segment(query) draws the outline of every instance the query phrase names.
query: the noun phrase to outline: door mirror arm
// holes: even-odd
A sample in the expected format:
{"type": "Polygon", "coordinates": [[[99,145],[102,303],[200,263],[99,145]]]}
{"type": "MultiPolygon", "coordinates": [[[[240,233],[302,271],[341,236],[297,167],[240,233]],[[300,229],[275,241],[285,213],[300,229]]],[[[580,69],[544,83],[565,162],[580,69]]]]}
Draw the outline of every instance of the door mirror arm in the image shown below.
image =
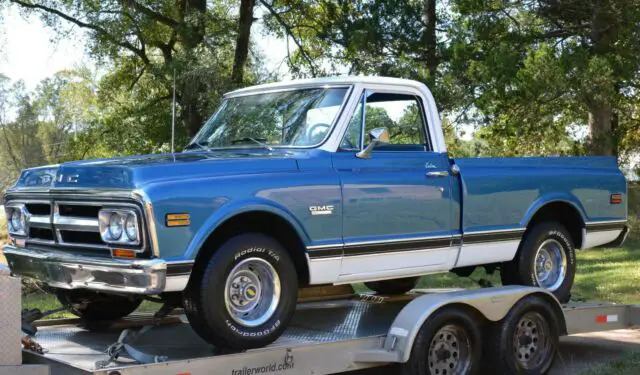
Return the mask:
{"type": "Polygon", "coordinates": [[[355,154],[357,158],[364,159],[371,159],[373,150],[377,145],[387,143],[389,142],[389,132],[387,127],[383,127],[381,128],[376,128],[371,130],[368,134],[370,138],[370,142],[365,149],[355,154]]]}

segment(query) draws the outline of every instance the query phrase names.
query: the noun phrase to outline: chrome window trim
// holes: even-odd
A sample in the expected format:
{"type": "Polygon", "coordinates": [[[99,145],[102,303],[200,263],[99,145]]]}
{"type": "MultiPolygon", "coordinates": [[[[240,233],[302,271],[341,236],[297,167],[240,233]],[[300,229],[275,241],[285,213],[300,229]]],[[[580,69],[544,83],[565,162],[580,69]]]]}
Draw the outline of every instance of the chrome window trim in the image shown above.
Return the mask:
{"type": "MultiPolygon", "coordinates": [[[[443,153],[447,151],[441,128],[442,127],[432,94],[426,86],[422,85],[419,87],[409,86],[387,83],[360,82],[354,85],[354,90],[351,96],[359,98],[368,91],[411,95],[417,97],[423,106],[423,121],[426,128],[426,135],[429,139],[431,150],[427,152],[443,153]]],[[[357,105],[352,99],[349,107],[349,111],[344,113],[341,120],[340,129],[336,129],[340,134],[340,141],[346,132],[345,119],[350,119],[353,115],[357,105]]],[[[329,151],[338,151],[340,142],[339,141],[334,145],[337,146],[329,151]]]]}
{"type": "MultiPolygon", "coordinates": [[[[269,144],[269,147],[276,149],[289,150],[295,150],[299,149],[304,150],[321,148],[328,142],[335,130],[337,125],[341,120],[343,116],[346,104],[349,103],[352,94],[354,90],[354,85],[345,84],[325,85],[312,84],[308,85],[301,85],[275,89],[258,91],[244,92],[231,95],[230,93],[223,96],[223,101],[232,98],[249,96],[289,91],[315,89],[320,88],[325,89],[346,88],[347,90],[336,115],[331,124],[331,126],[324,139],[320,142],[314,145],[308,146],[296,146],[274,145],[269,144]]],[[[222,148],[211,148],[210,150],[247,149],[256,147],[224,147],[222,148]]],[[[198,137],[205,127],[203,126],[199,132],[191,139],[192,141],[198,137]]],[[[222,107],[221,105],[207,121],[218,113],[222,107]]]]}

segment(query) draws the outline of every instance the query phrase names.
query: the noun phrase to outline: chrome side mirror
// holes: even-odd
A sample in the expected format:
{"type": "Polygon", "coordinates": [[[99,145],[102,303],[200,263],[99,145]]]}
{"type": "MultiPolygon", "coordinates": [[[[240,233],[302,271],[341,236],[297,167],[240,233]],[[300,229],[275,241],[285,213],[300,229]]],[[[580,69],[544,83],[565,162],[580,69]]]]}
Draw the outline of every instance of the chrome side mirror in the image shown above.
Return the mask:
{"type": "Polygon", "coordinates": [[[369,145],[363,150],[357,153],[356,157],[363,159],[370,159],[374,148],[379,144],[384,143],[389,143],[389,132],[387,127],[383,127],[381,128],[376,128],[371,130],[368,134],[370,141],[369,145]]]}

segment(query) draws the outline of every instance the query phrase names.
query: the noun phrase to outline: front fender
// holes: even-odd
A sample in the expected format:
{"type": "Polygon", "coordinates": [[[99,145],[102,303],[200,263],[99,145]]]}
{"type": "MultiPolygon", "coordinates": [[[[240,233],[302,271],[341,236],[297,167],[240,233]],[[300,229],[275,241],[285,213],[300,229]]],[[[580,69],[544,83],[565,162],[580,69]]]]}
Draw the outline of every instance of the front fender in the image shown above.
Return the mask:
{"type": "Polygon", "coordinates": [[[243,200],[224,205],[209,216],[192,238],[183,256],[186,259],[195,259],[199,250],[204,244],[207,239],[221,224],[237,215],[249,212],[265,212],[277,215],[285,220],[294,228],[302,242],[306,245],[310,242],[309,237],[301,224],[292,213],[283,206],[271,201],[257,197],[251,199],[243,200]]]}

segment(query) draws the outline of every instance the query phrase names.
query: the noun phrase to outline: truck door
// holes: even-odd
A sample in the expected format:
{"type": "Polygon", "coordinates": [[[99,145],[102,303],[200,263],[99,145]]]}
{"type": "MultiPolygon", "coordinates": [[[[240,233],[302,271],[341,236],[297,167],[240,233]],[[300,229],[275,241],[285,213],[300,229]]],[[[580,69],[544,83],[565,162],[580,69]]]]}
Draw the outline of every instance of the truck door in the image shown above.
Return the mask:
{"type": "Polygon", "coordinates": [[[340,177],[343,203],[343,240],[345,244],[339,279],[344,282],[380,278],[390,278],[423,274],[451,269],[459,248],[452,247],[451,180],[448,156],[442,153],[433,152],[428,134],[421,98],[416,94],[365,90],[348,126],[338,152],[334,154],[333,164],[340,177]],[[370,141],[369,133],[376,128],[387,128],[389,133],[389,142],[375,146],[369,159],[357,158],[356,153],[366,147],[370,141]]]}

